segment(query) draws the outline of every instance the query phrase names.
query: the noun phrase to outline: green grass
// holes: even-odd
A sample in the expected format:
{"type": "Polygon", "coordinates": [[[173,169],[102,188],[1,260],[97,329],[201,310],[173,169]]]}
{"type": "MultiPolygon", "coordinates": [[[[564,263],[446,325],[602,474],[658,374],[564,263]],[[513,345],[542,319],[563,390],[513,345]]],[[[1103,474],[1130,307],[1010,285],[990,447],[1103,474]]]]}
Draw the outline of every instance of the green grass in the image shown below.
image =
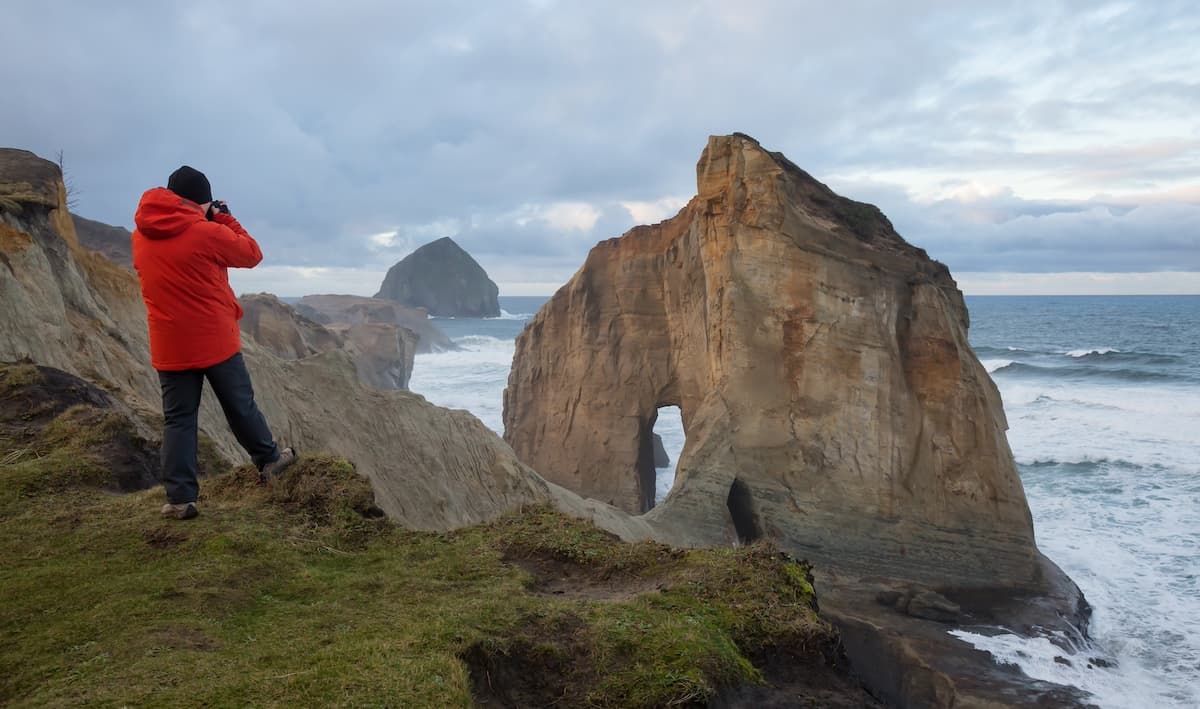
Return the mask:
{"type": "Polygon", "coordinates": [[[186,522],[160,520],[161,489],[121,496],[90,489],[88,475],[63,472],[72,465],[65,446],[38,459],[38,473],[23,468],[29,461],[0,466],[1,493],[20,485],[20,504],[0,506],[0,704],[16,706],[473,706],[472,682],[484,693],[489,681],[511,701],[547,701],[550,691],[563,698],[559,706],[647,707],[701,703],[721,685],[759,681],[752,660],[772,651],[817,658],[836,638],[815,613],[806,567],[765,547],[685,552],[655,544],[623,544],[590,525],[540,507],[449,535],[407,532],[378,515],[369,487],[346,462],[323,456],[304,457],[284,479],[262,487],[248,468],[203,481],[200,518],[186,522]],[[573,592],[558,596],[547,589],[568,575],[573,592]],[[30,484],[40,476],[57,481],[54,485],[30,484]]]}

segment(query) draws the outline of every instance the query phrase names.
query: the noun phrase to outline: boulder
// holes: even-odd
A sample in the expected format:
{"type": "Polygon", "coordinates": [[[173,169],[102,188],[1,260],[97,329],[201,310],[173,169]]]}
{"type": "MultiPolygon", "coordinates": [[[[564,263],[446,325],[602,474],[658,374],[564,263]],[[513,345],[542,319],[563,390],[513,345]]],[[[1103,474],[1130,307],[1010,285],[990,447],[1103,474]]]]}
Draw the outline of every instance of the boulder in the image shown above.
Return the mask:
{"type": "Polygon", "coordinates": [[[446,237],[422,246],[389,269],[376,298],[391,300],[413,308],[423,308],[432,316],[449,317],[483,318],[499,316],[498,288],[479,264],[450,238],[446,237]]]}
{"type": "Polygon", "coordinates": [[[350,295],[309,295],[300,299],[296,306],[298,310],[311,319],[322,324],[357,324],[361,323],[394,324],[409,330],[418,336],[417,353],[428,353],[456,350],[456,346],[445,334],[430,321],[426,312],[419,309],[408,308],[391,301],[350,295]]]}

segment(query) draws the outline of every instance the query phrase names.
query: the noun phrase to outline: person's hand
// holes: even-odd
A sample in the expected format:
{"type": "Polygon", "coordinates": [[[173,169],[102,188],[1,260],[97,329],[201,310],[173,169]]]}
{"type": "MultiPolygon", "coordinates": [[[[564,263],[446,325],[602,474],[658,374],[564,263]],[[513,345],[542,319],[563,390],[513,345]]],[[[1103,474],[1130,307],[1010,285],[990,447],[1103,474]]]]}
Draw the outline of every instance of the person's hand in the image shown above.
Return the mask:
{"type": "Polygon", "coordinates": [[[228,207],[226,202],[219,200],[214,200],[212,203],[212,209],[214,213],[226,214],[230,214],[230,211],[228,207]]]}

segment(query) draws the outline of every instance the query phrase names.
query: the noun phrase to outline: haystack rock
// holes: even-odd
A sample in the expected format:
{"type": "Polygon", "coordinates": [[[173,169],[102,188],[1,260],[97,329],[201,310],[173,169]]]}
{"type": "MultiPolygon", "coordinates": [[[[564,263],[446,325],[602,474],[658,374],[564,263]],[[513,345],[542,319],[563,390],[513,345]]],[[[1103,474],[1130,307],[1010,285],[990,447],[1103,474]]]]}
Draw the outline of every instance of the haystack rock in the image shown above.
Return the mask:
{"type": "Polygon", "coordinates": [[[285,359],[298,359],[337,349],[345,350],[353,359],[361,381],[366,385],[382,389],[407,389],[413,366],[418,339],[415,333],[396,325],[363,323],[325,326],[308,318],[272,294],[243,295],[240,299],[245,314],[240,323],[243,333],[274,354],[285,359]]]}
{"type": "Polygon", "coordinates": [[[424,310],[405,307],[393,301],[349,295],[309,295],[300,299],[295,306],[298,312],[316,322],[326,325],[348,325],[365,323],[397,325],[415,333],[418,337],[417,354],[455,350],[456,346],[429,318],[424,310]]]}
{"type": "Polygon", "coordinates": [[[392,300],[409,307],[425,309],[432,316],[478,318],[497,317],[501,314],[498,302],[498,288],[479,264],[448,236],[419,248],[389,269],[376,298],[392,300]]]}
{"type": "MultiPolygon", "coordinates": [[[[675,217],[654,226],[641,226],[595,247],[574,277],[554,295],[520,335],[504,399],[505,437],[519,457],[553,483],[644,517],[662,540],[693,545],[745,543],[764,538],[815,563],[823,588],[822,607],[842,611],[848,642],[859,643],[859,660],[895,667],[913,647],[886,644],[872,602],[855,597],[867,588],[997,590],[1005,597],[1038,593],[1059,613],[1081,621],[1082,600],[1072,582],[1038,552],[1023,488],[1006,439],[1006,423],[998,391],[967,343],[967,307],[947,268],[901,238],[878,208],[839,196],[778,153],[770,153],[746,135],[711,137],[697,165],[698,193],[675,217]],[[655,508],[652,430],[659,407],[680,406],[686,438],[672,492],[655,508]]],[[[936,695],[944,672],[915,681],[936,695]]],[[[927,637],[935,646],[945,631],[934,628],[927,637]]],[[[968,605],[984,596],[949,598],[968,605]]]]}

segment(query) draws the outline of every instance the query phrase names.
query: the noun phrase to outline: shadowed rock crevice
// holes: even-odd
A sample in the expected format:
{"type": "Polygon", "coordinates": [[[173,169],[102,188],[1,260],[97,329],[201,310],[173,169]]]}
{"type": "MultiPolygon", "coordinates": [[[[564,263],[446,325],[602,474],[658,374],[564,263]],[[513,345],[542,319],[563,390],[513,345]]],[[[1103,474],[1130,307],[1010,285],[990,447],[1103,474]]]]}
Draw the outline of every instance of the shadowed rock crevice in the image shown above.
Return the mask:
{"type": "Polygon", "coordinates": [[[755,503],[753,495],[745,483],[739,479],[735,479],[730,487],[726,502],[729,513],[740,544],[749,544],[761,538],[763,534],[760,521],[755,508],[755,503]]]}

